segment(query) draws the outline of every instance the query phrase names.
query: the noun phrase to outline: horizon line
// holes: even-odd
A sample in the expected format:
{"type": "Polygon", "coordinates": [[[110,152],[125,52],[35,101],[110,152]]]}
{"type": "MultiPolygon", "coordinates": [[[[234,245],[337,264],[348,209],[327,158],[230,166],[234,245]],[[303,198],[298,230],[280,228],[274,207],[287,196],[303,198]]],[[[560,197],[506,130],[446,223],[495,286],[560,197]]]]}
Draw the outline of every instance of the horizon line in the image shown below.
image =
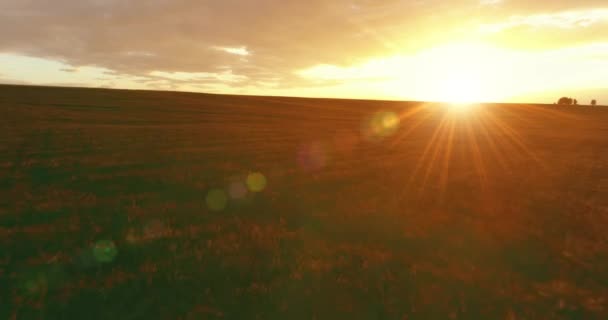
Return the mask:
{"type": "MultiPolygon", "coordinates": [[[[267,95],[257,94],[222,93],[220,93],[180,90],[152,89],[140,89],[122,88],[102,87],[84,86],[80,85],[76,86],[55,84],[38,84],[16,83],[0,83],[0,86],[25,87],[33,87],[54,89],[79,89],[102,90],[122,91],[141,92],[159,92],[192,94],[241,97],[267,97],[297,99],[328,100],[363,101],[388,102],[424,103],[437,104],[452,104],[455,102],[443,101],[400,100],[385,98],[387,99],[373,98],[355,98],[329,97],[317,96],[319,97],[301,96],[267,95]]],[[[467,102],[464,104],[477,105],[525,105],[562,106],[555,103],[527,102],[501,102],[475,101],[473,102],[467,102]]],[[[589,104],[579,104],[577,105],[566,105],[569,106],[593,106],[589,104]]],[[[597,105],[594,107],[606,107],[607,105],[597,105]]]]}

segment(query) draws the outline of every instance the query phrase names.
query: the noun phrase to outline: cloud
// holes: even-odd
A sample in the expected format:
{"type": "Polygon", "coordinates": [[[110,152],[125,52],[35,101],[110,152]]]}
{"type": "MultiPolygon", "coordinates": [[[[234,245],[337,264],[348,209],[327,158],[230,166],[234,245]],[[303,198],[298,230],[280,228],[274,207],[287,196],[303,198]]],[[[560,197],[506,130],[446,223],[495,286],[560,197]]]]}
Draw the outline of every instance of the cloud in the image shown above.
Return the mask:
{"type": "Polygon", "coordinates": [[[561,29],[584,28],[589,27],[600,22],[608,21],[608,8],[606,9],[597,9],[570,11],[566,11],[554,13],[547,13],[524,16],[518,15],[510,17],[507,21],[498,23],[482,24],[480,27],[480,31],[488,33],[495,33],[522,26],[536,28],[556,28],[561,29]]]}
{"type": "Polygon", "coordinates": [[[406,70],[410,67],[411,63],[407,57],[399,56],[389,57],[379,59],[373,59],[362,64],[353,66],[342,66],[323,64],[316,65],[296,72],[300,77],[311,79],[324,81],[331,80],[351,81],[356,80],[380,80],[393,78],[404,74],[406,70]]]}
{"type": "Polygon", "coordinates": [[[497,5],[502,3],[504,1],[502,0],[480,0],[480,4],[483,5],[497,5]]]}
{"type": "MultiPolygon", "coordinates": [[[[301,1],[263,0],[255,1],[235,0],[213,1],[183,0],[118,1],[114,0],[56,0],[52,2],[40,0],[5,0],[0,3],[0,51],[56,60],[75,66],[91,65],[136,75],[143,75],[156,70],[168,72],[216,72],[223,67],[244,71],[249,79],[258,80],[288,76],[292,71],[318,64],[348,64],[402,49],[404,43],[419,45],[423,42],[417,33],[431,16],[438,18],[461,9],[444,5],[442,1],[358,0],[319,0],[301,1]]],[[[455,0],[455,4],[467,2],[463,0],[455,0]]]]}
{"type": "Polygon", "coordinates": [[[382,88],[383,95],[420,100],[431,100],[450,85],[466,83],[467,78],[487,101],[499,101],[531,91],[542,91],[547,92],[569,88],[587,88],[608,85],[605,75],[608,74],[608,42],[533,52],[525,52],[497,47],[477,44],[451,44],[431,49],[412,55],[387,57],[349,66],[319,65],[298,71],[299,76],[330,85],[344,83],[356,84],[363,83],[370,87],[382,88]]]}
{"type": "Polygon", "coordinates": [[[223,51],[227,53],[236,55],[241,56],[246,56],[250,55],[250,53],[247,49],[246,47],[213,47],[217,50],[223,51]]]}
{"type": "Polygon", "coordinates": [[[556,12],[578,10],[584,10],[594,8],[606,8],[606,0],[541,0],[537,1],[521,0],[503,0],[502,7],[506,10],[502,13],[527,15],[556,12]]]}
{"type": "MultiPolygon", "coordinates": [[[[571,33],[538,33],[537,38],[548,38],[551,43],[560,44],[566,39],[579,37],[590,43],[606,35],[596,30],[606,22],[605,0],[554,0],[550,1],[498,0],[424,0],[414,1],[392,0],[319,0],[297,1],[271,0],[225,0],[219,1],[175,0],[126,1],[122,0],[2,0],[0,4],[0,53],[23,57],[34,57],[59,63],[66,72],[57,71],[59,79],[90,81],[99,78],[102,85],[111,83],[133,87],[216,89],[236,88],[315,88],[320,82],[359,81],[389,77],[395,71],[377,64],[389,57],[414,53],[452,39],[471,36],[471,27],[483,22],[485,30],[497,30],[487,37],[515,37],[518,31],[509,36],[504,31],[526,28],[564,26],[586,30],[583,35],[571,33]],[[514,17],[502,22],[504,16],[514,17]]],[[[19,72],[13,72],[15,76],[22,77],[19,72]]],[[[50,80],[43,77],[38,82],[50,80]]]]}
{"type": "Polygon", "coordinates": [[[197,72],[175,72],[153,71],[149,73],[149,76],[169,80],[173,80],[187,82],[195,82],[199,83],[204,82],[239,82],[247,80],[247,76],[237,75],[233,74],[230,70],[219,73],[197,72]]]}

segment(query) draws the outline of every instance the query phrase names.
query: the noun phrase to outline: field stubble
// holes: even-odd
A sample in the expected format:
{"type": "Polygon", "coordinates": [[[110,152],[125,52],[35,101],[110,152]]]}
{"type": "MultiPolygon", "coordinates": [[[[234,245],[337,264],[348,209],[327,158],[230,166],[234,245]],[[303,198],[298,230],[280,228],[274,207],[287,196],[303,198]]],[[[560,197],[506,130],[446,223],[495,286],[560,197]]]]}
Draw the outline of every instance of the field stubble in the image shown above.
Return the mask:
{"type": "Polygon", "coordinates": [[[205,95],[182,93],[22,87],[0,87],[0,244],[0,318],[198,319],[202,318],[315,319],[477,319],[604,319],[608,314],[608,111],[599,108],[485,104],[467,113],[453,113],[441,104],[205,95]]]}

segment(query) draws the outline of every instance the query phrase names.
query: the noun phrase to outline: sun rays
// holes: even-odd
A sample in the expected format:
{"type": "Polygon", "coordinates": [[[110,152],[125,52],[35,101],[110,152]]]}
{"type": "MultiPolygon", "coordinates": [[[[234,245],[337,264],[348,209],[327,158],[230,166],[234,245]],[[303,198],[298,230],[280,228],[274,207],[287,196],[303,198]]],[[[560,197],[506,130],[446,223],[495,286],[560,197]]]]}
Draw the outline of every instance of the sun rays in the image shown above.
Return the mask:
{"type": "MultiPolygon", "coordinates": [[[[430,126],[434,127],[431,134],[426,135],[426,142],[418,154],[415,164],[404,183],[404,192],[419,192],[419,194],[432,194],[441,201],[450,188],[457,186],[459,181],[475,181],[475,190],[485,191],[497,183],[491,179],[495,173],[508,171],[517,164],[525,161],[541,169],[545,166],[542,158],[529,147],[525,137],[519,132],[514,123],[526,124],[527,119],[507,120],[501,117],[514,117],[509,109],[514,106],[504,106],[469,104],[422,104],[405,112],[401,116],[403,127],[392,142],[393,148],[405,145],[416,128],[430,126]]],[[[540,110],[529,108],[520,114],[539,115],[540,110]]],[[[404,149],[403,156],[407,156],[404,149]]]]}

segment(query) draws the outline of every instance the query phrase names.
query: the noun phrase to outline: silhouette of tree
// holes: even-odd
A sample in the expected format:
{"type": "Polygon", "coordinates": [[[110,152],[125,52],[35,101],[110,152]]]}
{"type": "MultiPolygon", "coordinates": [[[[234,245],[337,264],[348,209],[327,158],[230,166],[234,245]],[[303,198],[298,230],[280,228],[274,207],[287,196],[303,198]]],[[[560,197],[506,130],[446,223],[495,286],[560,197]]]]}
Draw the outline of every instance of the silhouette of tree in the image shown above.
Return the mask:
{"type": "Polygon", "coordinates": [[[558,100],[557,104],[560,105],[572,105],[574,99],[566,97],[562,97],[558,100]]]}
{"type": "Polygon", "coordinates": [[[596,106],[597,105],[597,101],[594,99],[592,100],[591,101],[591,106],[596,106]]]}
{"type": "Polygon", "coordinates": [[[578,105],[578,103],[577,99],[574,99],[573,102],[574,105],[578,105]]]}

